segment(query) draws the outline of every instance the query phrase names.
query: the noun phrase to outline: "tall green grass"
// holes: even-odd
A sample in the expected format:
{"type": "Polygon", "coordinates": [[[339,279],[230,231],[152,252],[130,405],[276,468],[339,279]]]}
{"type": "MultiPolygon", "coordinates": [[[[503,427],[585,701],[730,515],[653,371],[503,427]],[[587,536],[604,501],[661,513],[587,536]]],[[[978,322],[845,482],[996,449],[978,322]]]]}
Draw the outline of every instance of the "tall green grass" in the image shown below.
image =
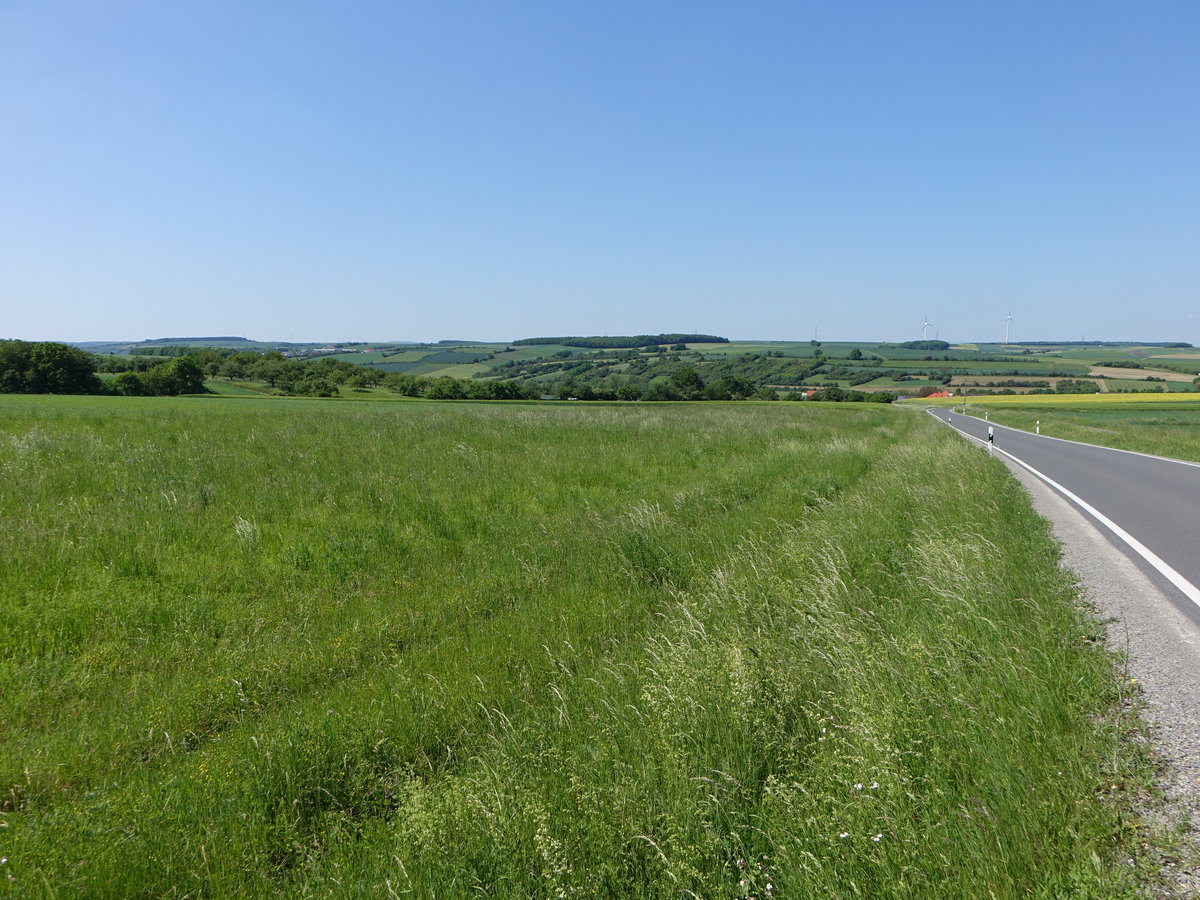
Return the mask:
{"type": "Polygon", "coordinates": [[[0,416],[4,569],[0,573],[0,777],[3,783],[0,886],[18,896],[752,896],[937,897],[1112,896],[1135,890],[1120,855],[1137,851],[1136,828],[1121,797],[1139,776],[1110,659],[1056,560],[1055,547],[1005,472],[920,417],[861,407],[810,408],[801,404],[524,406],[303,401],[13,398],[0,416]]]}

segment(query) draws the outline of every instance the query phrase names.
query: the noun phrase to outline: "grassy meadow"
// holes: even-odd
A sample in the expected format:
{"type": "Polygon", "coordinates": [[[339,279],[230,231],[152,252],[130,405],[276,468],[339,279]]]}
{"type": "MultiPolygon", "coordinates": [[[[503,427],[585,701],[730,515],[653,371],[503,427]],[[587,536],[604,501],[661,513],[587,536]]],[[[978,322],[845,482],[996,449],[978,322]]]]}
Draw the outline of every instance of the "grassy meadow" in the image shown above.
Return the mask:
{"type": "Polygon", "coordinates": [[[0,521],[5,565],[0,570],[0,892],[22,897],[1106,897],[1138,895],[1131,866],[1147,838],[1130,802],[1147,784],[1127,691],[1092,619],[1057,566],[1057,548],[1006,470],[923,417],[866,404],[512,404],[344,402],[310,400],[3,397],[0,401],[0,521]]]}
{"type": "MultiPolygon", "coordinates": [[[[1200,462],[1200,394],[1168,394],[1124,394],[999,396],[990,398],[966,397],[967,412],[974,415],[988,414],[989,419],[997,423],[1033,432],[1040,424],[1041,434],[1179,459],[1200,462]]],[[[927,405],[951,405],[962,409],[963,399],[923,401],[927,405]]]]}

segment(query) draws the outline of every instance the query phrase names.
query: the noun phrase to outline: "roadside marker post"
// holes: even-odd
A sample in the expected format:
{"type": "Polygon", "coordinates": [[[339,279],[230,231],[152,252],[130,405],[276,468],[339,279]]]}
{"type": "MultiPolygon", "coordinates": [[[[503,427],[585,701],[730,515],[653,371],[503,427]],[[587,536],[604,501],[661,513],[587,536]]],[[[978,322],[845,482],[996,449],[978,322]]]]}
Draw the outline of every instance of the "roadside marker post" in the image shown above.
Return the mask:
{"type": "Polygon", "coordinates": [[[1036,424],[1035,433],[1040,435],[1040,420],[1037,420],[1036,424]]]}

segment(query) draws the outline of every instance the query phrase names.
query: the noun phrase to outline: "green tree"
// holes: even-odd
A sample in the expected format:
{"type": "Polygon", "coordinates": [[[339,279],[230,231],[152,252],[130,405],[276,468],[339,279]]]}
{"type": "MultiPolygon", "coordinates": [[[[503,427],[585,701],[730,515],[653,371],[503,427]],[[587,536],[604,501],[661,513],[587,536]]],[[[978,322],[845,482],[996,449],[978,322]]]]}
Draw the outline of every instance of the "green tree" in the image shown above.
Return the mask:
{"type": "Polygon", "coordinates": [[[678,393],[669,382],[659,381],[656,380],[647,385],[641,398],[646,401],[671,401],[681,399],[678,393]]]}
{"type": "Polygon", "coordinates": [[[637,383],[629,382],[621,385],[617,390],[617,399],[625,401],[636,401],[642,399],[643,392],[641,387],[637,383]]]}
{"type": "Polygon", "coordinates": [[[681,399],[690,400],[698,399],[704,390],[705,384],[700,375],[693,368],[685,367],[675,371],[670,377],[670,383],[681,399]]]}
{"type": "Polygon", "coordinates": [[[365,388],[376,387],[384,382],[384,373],[377,369],[360,366],[346,376],[342,382],[356,388],[365,388]]]}
{"type": "Polygon", "coordinates": [[[34,393],[74,394],[92,394],[101,392],[102,387],[96,373],[96,365],[90,354],[78,348],[57,342],[41,342],[33,345],[30,355],[32,369],[31,386],[36,386],[34,393]]]}
{"type": "Polygon", "coordinates": [[[748,379],[734,375],[727,375],[710,382],[705,389],[705,396],[710,399],[730,399],[741,400],[752,396],[756,390],[755,385],[748,379]]]}
{"type": "Polygon", "coordinates": [[[243,379],[247,377],[249,370],[247,362],[239,354],[226,358],[222,362],[218,373],[229,380],[239,379],[243,379]]]}
{"type": "MultiPolygon", "coordinates": [[[[188,357],[177,357],[167,362],[156,366],[138,376],[143,394],[158,396],[176,396],[183,393],[206,393],[203,373],[195,361],[188,357]]],[[[132,379],[126,379],[118,389],[125,393],[131,393],[138,388],[132,379]]]]}
{"type": "Polygon", "coordinates": [[[0,393],[26,393],[28,372],[30,368],[30,343],[17,340],[2,340],[0,344],[0,393]]]}
{"type": "Polygon", "coordinates": [[[423,395],[428,383],[426,379],[405,373],[388,373],[384,379],[384,385],[388,389],[404,396],[416,397],[423,395]]]}
{"type": "Polygon", "coordinates": [[[185,394],[208,393],[204,383],[205,375],[197,361],[190,356],[181,356],[164,365],[165,375],[171,387],[173,395],[185,394]]]}
{"type": "Polygon", "coordinates": [[[276,387],[278,381],[284,373],[286,368],[284,359],[278,351],[269,351],[255,361],[249,370],[249,374],[254,377],[266,382],[270,387],[276,387]]]}
{"type": "Polygon", "coordinates": [[[461,380],[448,376],[444,376],[431,380],[425,391],[425,396],[431,399],[464,399],[466,395],[461,380]]]}
{"type": "Polygon", "coordinates": [[[142,375],[135,371],[130,370],[119,373],[110,384],[115,392],[124,396],[145,396],[150,394],[149,386],[143,381],[142,375]]]}
{"type": "Polygon", "coordinates": [[[104,387],[96,374],[96,362],[92,355],[76,347],[56,342],[28,342],[13,340],[0,342],[0,392],[17,393],[92,394],[103,393],[104,387]]]}

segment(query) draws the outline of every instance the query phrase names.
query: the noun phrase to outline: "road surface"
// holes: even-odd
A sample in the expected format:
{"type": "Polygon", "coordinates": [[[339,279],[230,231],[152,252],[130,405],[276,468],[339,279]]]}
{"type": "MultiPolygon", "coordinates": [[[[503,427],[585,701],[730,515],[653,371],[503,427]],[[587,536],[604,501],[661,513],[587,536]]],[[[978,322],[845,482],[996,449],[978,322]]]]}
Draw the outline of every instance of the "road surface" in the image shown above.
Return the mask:
{"type": "Polygon", "coordinates": [[[1035,435],[943,409],[930,409],[929,413],[969,437],[987,444],[988,430],[992,428],[994,449],[1023,465],[1082,510],[1106,532],[1113,542],[1145,569],[1149,569],[1164,591],[1194,622],[1200,623],[1200,465],[1035,435]]]}

